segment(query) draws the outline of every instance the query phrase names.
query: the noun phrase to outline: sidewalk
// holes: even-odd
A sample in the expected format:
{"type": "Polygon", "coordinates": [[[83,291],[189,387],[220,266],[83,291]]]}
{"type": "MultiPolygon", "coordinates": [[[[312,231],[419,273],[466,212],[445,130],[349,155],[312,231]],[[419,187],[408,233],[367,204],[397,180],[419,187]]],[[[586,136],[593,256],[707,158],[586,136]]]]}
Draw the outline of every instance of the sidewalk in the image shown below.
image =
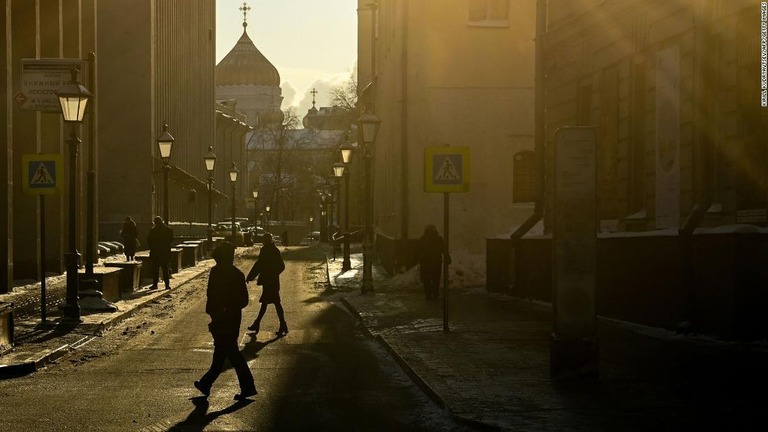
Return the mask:
{"type": "Polygon", "coordinates": [[[450,333],[443,333],[443,301],[425,300],[416,267],[391,279],[374,265],[375,294],[361,295],[359,290],[362,271],[361,255],[353,254],[351,271],[341,273],[341,259],[328,260],[329,283],[344,296],[342,300],[371,335],[376,337],[424,390],[457,419],[485,430],[542,431],[753,430],[768,430],[768,419],[762,413],[766,401],[765,390],[768,385],[768,356],[764,344],[733,344],[692,337],[677,336],[670,332],[602,319],[599,328],[599,382],[563,383],[549,378],[549,341],[552,325],[551,307],[488,292],[482,287],[467,288],[451,287],[449,315],[450,333]]]}
{"type": "MultiPolygon", "coordinates": [[[[213,264],[213,260],[205,260],[197,263],[196,267],[188,267],[171,276],[171,290],[165,290],[162,282],[159,290],[148,290],[150,284],[145,284],[136,292],[124,295],[123,299],[115,303],[118,308],[117,312],[107,312],[91,313],[81,309],[81,323],[73,325],[61,322],[61,313],[57,307],[47,307],[48,317],[46,323],[41,323],[39,315],[40,283],[16,287],[10,294],[0,294],[0,302],[12,302],[16,304],[38,304],[36,313],[32,315],[24,314],[14,319],[15,346],[8,352],[0,354],[0,379],[17,377],[32,373],[80,346],[101,335],[104,330],[120,323],[142,307],[171,293],[175,289],[209,269],[213,264]]],[[[66,276],[62,275],[48,278],[46,284],[49,299],[63,298],[66,288],[66,276]]]]}

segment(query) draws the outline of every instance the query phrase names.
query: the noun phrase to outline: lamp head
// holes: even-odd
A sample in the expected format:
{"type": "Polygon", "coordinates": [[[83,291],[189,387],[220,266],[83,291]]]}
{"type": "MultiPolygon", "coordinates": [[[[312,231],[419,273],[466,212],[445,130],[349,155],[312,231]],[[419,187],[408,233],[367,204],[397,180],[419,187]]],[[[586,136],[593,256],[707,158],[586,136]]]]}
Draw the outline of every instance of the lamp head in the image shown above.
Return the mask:
{"type": "Polygon", "coordinates": [[[214,170],[216,160],[216,156],[213,152],[213,147],[209,145],[208,152],[204,157],[205,166],[208,173],[212,174],[214,170]]]}
{"type": "Polygon", "coordinates": [[[343,162],[337,162],[333,164],[333,169],[335,177],[342,177],[344,173],[346,166],[343,162]]]}
{"type": "Polygon", "coordinates": [[[161,135],[157,140],[161,158],[166,165],[168,164],[171,156],[172,147],[175,140],[173,136],[168,132],[168,125],[165,121],[163,124],[163,131],[161,135]]]}
{"type": "Polygon", "coordinates": [[[84,86],[80,84],[77,77],[79,70],[75,65],[71,70],[71,81],[67,83],[61,88],[56,93],[58,97],[64,121],[69,123],[82,122],[83,120],[87,105],[92,95],[84,86]]]}

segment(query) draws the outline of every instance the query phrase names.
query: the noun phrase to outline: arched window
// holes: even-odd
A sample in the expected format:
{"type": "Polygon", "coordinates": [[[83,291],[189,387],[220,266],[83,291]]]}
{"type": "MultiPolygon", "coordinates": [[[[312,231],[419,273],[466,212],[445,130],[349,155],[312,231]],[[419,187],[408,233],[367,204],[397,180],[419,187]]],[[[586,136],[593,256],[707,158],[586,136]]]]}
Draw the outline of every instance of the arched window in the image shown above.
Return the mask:
{"type": "Polygon", "coordinates": [[[515,153],[513,163],[513,203],[529,203],[536,201],[536,163],[535,152],[528,150],[515,153]]]}

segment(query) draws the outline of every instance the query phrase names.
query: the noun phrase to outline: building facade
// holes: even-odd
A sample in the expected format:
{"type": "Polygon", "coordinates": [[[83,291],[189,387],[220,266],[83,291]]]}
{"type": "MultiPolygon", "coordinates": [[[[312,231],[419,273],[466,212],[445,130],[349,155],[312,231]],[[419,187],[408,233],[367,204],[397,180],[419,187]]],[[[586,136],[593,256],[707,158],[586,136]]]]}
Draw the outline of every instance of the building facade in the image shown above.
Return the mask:
{"type": "MultiPolygon", "coordinates": [[[[214,69],[215,59],[215,22],[214,3],[204,0],[179,1],[121,0],[102,2],[86,0],[66,0],[59,2],[4,0],[2,9],[4,65],[2,75],[3,88],[2,133],[5,147],[2,176],[4,180],[3,197],[9,205],[0,215],[0,229],[7,240],[0,247],[0,261],[3,267],[0,292],[10,291],[15,279],[39,279],[40,230],[33,221],[44,211],[46,223],[46,270],[55,273],[63,272],[63,255],[68,224],[68,189],[62,186],[57,194],[46,197],[44,210],[37,197],[22,194],[20,165],[22,154],[58,153],[68,160],[67,132],[64,128],[60,113],[27,111],[20,107],[21,59],[86,59],[93,53],[93,63],[80,77],[93,94],[88,116],[80,130],[81,143],[77,165],[78,189],[77,249],[82,253],[85,249],[86,229],[93,230],[93,240],[118,240],[119,227],[128,214],[139,224],[140,236],[146,237],[154,216],[163,214],[163,168],[156,142],[166,122],[175,140],[170,161],[169,213],[171,222],[203,221],[208,205],[202,193],[207,187],[207,177],[203,157],[216,142],[214,69]],[[93,171],[95,223],[86,227],[86,181],[89,171],[93,171]]],[[[65,171],[64,185],[71,172],[65,171]]],[[[217,192],[219,201],[225,197],[217,192]]]]}
{"type": "Polygon", "coordinates": [[[515,186],[515,160],[528,157],[534,146],[533,121],[534,81],[533,68],[535,9],[533,1],[479,0],[430,0],[415,2],[400,0],[359,0],[358,5],[359,25],[358,44],[359,102],[382,120],[374,148],[373,192],[375,231],[381,241],[404,241],[420,237],[426,224],[443,225],[443,197],[441,193],[428,193],[424,190],[425,148],[441,146],[469,146],[471,157],[470,192],[450,195],[450,248],[482,256],[486,238],[508,233],[527,218],[534,209],[531,193],[515,186]]]}
{"type": "Polygon", "coordinates": [[[592,125],[597,127],[601,231],[644,231],[683,227],[698,208],[705,212],[699,217],[701,227],[745,223],[766,226],[767,175],[765,146],[757,142],[766,129],[766,110],[760,106],[760,54],[759,41],[760,13],[759,2],[692,0],[674,3],[633,1],[581,2],[549,1],[549,27],[543,40],[545,55],[546,80],[547,136],[551,136],[558,127],[568,125],[592,125]]]}

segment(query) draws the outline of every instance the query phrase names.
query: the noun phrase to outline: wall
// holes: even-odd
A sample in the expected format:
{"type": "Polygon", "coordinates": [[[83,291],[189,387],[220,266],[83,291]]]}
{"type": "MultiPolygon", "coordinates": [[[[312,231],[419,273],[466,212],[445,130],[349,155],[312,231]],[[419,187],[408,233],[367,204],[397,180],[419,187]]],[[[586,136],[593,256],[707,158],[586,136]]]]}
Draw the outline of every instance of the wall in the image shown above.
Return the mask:
{"type": "MultiPolygon", "coordinates": [[[[484,238],[507,232],[520,223],[532,212],[532,204],[512,205],[512,162],[515,152],[533,148],[533,46],[535,2],[515,2],[508,25],[499,27],[472,26],[468,24],[468,2],[457,2],[456,7],[446,8],[443,1],[404,2],[404,0],[378,1],[378,35],[375,50],[376,77],[375,96],[375,112],[383,121],[375,144],[374,195],[375,229],[384,237],[400,239],[420,237],[425,224],[442,225],[442,194],[424,192],[424,148],[434,146],[467,146],[471,148],[472,168],[470,193],[451,195],[451,248],[482,254],[484,247],[484,238]]],[[[370,57],[370,12],[361,5],[359,36],[359,89],[363,88],[373,66],[365,63],[370,57]]]]}

